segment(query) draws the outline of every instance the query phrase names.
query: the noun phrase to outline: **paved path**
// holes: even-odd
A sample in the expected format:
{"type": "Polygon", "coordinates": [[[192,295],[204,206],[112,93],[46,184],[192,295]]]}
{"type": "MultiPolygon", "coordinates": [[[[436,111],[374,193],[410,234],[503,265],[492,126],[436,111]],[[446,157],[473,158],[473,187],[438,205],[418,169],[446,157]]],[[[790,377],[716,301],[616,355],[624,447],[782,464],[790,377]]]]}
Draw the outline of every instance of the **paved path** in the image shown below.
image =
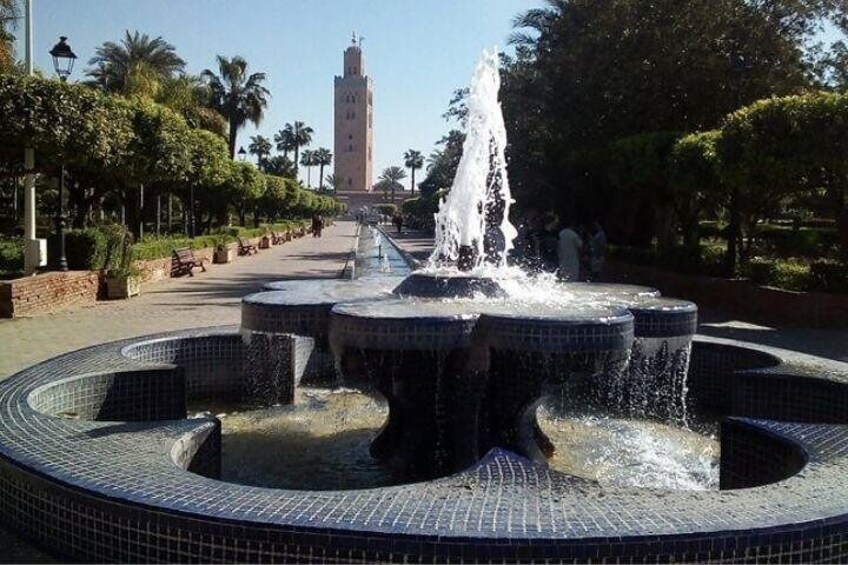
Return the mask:
{"type": "Polygon", "coordinates": [[[146,286],[139,297],[121,301],[101,301],[90,307],[30,318],[0,321],[0,380],[30,365],[65,352],[109,341],[158,332],[213,325],[236,324],[240,321],[240,298],[259,289],[265,282],[290,278],[334,278],[340,275],[354,241],[356,223],[341,221],[325,230],[322,238],[306,237],[264,250],[253,256],[239,258],[231,264],[209,266],[208,272],[161,282],[146,286]]]}

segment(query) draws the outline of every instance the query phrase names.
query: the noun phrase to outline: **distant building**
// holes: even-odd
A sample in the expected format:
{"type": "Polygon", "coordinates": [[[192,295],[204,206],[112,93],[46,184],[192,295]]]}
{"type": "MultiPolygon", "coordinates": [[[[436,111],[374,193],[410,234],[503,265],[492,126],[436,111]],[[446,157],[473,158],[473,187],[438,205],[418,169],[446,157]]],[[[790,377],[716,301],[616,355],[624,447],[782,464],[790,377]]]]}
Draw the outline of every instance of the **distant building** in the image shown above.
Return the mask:
{"type": "Polygon", "coordinates": [[[363,40],[354,34],[351,45],[344,51],[344,76],[335,76],[334,87],[335,100],[334,147],[334,174],[343,180],[342,192],[368,192],[372,190],[373,175],[373,96],[371,79],[365,74],[365,62],[361,47],[363,40]]]}

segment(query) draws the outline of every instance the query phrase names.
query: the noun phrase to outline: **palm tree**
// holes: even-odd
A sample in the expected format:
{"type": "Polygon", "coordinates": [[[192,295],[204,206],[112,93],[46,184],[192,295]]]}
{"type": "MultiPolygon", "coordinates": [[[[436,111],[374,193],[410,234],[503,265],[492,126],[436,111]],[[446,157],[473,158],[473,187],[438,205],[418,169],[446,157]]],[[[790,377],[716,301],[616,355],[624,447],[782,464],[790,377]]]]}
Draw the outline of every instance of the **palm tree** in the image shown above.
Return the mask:
{"type": "Polygon", "coordinates": [[[304,150],[301,156],[300,162],[303,166],[307,167],[307,174],[308,178],[307,185],[311,189],[311,167],[317,164],[313,150],[304,150]]]}
{"type": "Polygon", "coordinates": [[[251,142],[248,148],[249,152],[250,153],[257,156],[257,163],[260,168],[264,169],[264,164],[272,149],[272,144],[269,139],[261,135],[256,135],[251,137],[251,142]]]}
{"type": "Polygon", "coordinates": [[[285,157],[288,158],[288,152],[294,150],[293,133],[291,128],[291,124],[287,124],[287,127],[281,130],[276,134],[274,136],[274,141],[276,144],[276,150],[282,152],[285,157]]]}
{"type": "Polygon", "coordinates": [[[329,149],[321,147],[315,150],[313,153],[315,160],[315,164],[319,165],[319,190],[323,190],[323,178],[324,180],[323,171],[325,166],[329,166],[332,164],[333,154],[329,149]]]}
{"type": "Polygon", "coordinates": [[[339,175],[335,174],[331,174],[326,177],[327,183],[331,186],[334,192],[341,190],[344,186],[345,180],[339,175]]]}
{"type": "Polygon", "coordinates": [[[415,170],[423,167],[424,159],[420,151],[410,149],[404,154],[405,166],[411,170],[411,194],[414,194],[415,188],[415,170]]]}
{"type": "Polygon", "coordinates": [[[152,39],[146,34],[140,34],[137,30],[131,34],[127,29],[124,38],[118,43],[107,41],[95,50],[95,54],[88,62],[92,67],[85,72],[93,79],[90,84],[106,92],[115,92],[127,95],[140,94],[155,97],[163,83],[184,69],[185,61],[177,55],[175,47],[160,36],[152,39]]]}
{"type": "Polygon", "coordinates": [[[258,126],[263,116],[263,111],[267,106],[270,93],[262,84],[266,78],[266,74],[261,72],[248,75],[247,71],[248,63],[242,56],[235,56],[229,59],[218,54],[217,59],[220,76],[207,69],[200,75],[207,81],[212,95],[212,106],[229,120],[229,147],[231,158],[235,158],[235,150],[238,130],[248,121],[258,126]]]}
{"type": "Polygon", "coordinates": [[[315,131],[310,127],[305,125],[304,122],[296,121],[293,124],[289,123],[286,124],[283,131],[288,132],[286,135],[291,142],[291,147],[294,151],[295,155],[294,162],[297,170],[297,166],[299,162],[299,148],[310,144],[312,140],[312,135],[315,131]]]}
{"type": "Polygon", "coordinates": [[[399,181],[406,178],[406,173],[401,167],[395,166],[391,166],[383,170],[383,171],[379,178],[380,182],[391,191],[391,200],[394,201],[396,191],[403,188],[399,181]]]}

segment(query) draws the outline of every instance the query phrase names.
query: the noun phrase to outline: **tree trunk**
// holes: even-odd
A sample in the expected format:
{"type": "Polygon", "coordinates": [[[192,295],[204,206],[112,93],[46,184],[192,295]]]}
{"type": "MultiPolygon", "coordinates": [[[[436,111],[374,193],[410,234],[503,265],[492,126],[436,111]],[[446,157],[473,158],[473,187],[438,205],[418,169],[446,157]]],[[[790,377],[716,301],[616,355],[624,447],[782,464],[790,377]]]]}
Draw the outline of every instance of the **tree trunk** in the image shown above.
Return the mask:
{"type": "Polygon", "coordinates": [[[235,160],[235,148],[237,137],[237,127],[235,123],[235,120],[231,118],[229,121],[228,146],[230,153],[231,160],[235,160]]]}
{"type": "Polygon", "coordinates": [[[415,191],[415,174],[416,168],[412,166],[411,171],[411,192],[410,190],[411,195],[414,195],[415,191]]]}
{"type": "Polygon", "coordinates": [[[738,259],[738,254],[737,245],[740,234],[740,219],[739,200],[739,189],[735,187],[731,190],[729,209],[730,220],[727,229],[727,250],[725,258],[725,276],[730,278],[735,277],[738,259]]]}
{"type": "Polygon", "coordinates": [[[323,184],[324,180],[323,175],[324,165],[323,163],[319,165],[319,191],[323,191],[323,184]]]}

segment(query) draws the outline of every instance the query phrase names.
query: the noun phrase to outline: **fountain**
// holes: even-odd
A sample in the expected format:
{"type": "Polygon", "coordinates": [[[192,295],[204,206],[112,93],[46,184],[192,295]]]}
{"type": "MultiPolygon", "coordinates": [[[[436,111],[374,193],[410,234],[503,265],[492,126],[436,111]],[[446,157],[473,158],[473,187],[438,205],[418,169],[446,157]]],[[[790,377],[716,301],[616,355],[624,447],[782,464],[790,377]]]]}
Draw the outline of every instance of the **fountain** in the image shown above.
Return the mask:
{"type": "Polygon", "coordinates": [[[468,135],[456,181],[437,218],[437,241],[429,266],[412,273],[391,238],[374,230],[361,231],[354,280],[282,281],[243,298],[241,326],[175,332],[92,347],[34,366],[0,384],[0,517],[11,529],[64,557],[93,561],[294,561],[397,562],[640,561],[843,560],[848,558],[848,483],[848,368],[843,364],[770,348],[696,337],[697,306],[640,286],[557,282],[544,276],[532,279],[505,264],[515,232],[507,219],[511,200],[504,156],[506,140],[497,98],[497,55],[493,50],[477,64],[470,92],[468,135]],[[680,457],[681,445],[696,441],[686,429],[710,414],[721,421],[720,489],[678,472],[681,465],[704,465],[700,446],[680,457]],[[306,417],[313,408],[351,414],[364,411],[377,434],[322,437],[306,417]],[[249,471],[270,453],[270,459],[303,459],[302,472],[318,478],[295,486],[284,477],[258,482],[249,471]],[[310,449],[320,441],[360,451],[335,451],[341,474],[360,466],[373,483],[339,480],[314,466],[310,449]],[[239,474],[221,471],[227,424],[237,418],[262,438],[241,448],[239,474]],[[215,406],[231,398],[261,409],[234,416],[204,412],[185,418],[191,406],[215,406]],[[609,466],[639,468],[626,480],[610,479],[609,466]],[[279,427],[293,426],[297,441],[276,440],[279,427]]]}

